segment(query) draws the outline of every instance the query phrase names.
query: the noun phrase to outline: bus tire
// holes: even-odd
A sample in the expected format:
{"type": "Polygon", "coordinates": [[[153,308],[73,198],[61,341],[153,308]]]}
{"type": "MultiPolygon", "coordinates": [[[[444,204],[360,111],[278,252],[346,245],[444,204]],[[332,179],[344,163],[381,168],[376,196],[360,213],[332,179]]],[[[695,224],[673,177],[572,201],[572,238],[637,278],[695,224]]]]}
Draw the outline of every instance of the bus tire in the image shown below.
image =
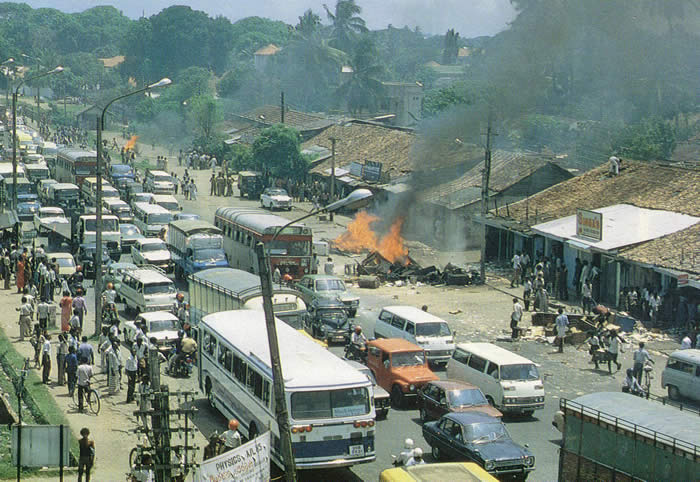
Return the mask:
{"type": "Polygon", "coordinates": [[[207,377],[205,383],[205,393],[207,397],[208,402],[211,408],[216,408],[213,393],[212,387],[212,383],[209,377],[207,377]]]}

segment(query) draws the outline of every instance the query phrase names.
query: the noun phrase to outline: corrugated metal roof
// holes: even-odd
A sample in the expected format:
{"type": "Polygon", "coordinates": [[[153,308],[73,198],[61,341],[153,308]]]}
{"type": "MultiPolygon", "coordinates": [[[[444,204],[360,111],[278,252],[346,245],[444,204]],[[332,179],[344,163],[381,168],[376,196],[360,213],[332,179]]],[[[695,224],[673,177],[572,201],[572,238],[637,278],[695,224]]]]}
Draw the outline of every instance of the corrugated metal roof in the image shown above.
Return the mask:
{"type": "Polygon", "coordinates": [[[242,270],[231,268],[211,268],[192,274],[191,277],[195,280],[199,280],[213,284],[230,291],[234,293],[238,293],[255,288],[260,288],[260,276],[242,270]]]}

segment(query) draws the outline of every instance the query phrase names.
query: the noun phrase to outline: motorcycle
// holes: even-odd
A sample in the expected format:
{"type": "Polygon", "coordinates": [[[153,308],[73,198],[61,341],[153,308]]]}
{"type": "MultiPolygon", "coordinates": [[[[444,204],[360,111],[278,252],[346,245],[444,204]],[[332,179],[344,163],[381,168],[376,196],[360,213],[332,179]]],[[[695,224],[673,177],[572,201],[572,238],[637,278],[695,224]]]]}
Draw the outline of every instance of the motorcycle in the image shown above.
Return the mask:
{"type": "Polygon", "coordinates": [[[355,360],[366,364],[367,358],[367,351],[366,346],[360,347],[356,345],[349,341],[345,347],[344,353],[344,357],[349,360],[355,360]]]}
{"type": "Polygon", "coordinates": [[[170,376],[188,378],[192,372],[194,367],[194,354],[182,354],[179,358],[177,353],[173,353],[168,361],[167,372],[170,376]]]}

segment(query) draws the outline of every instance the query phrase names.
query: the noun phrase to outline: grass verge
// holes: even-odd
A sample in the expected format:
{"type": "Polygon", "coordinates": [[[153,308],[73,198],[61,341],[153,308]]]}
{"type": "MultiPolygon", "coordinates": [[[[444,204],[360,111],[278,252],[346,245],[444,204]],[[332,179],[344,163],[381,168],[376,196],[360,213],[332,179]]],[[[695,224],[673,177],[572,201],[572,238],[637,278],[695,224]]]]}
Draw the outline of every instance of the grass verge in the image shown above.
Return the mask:
{"type": "MultiPolygon", "coordinates": [[[[64,425],[70,427],[69,423],[62,410],[56,403],[46,387],[42,383],[37,370],[29,370],[25,380],[25,395],[23,399],[23,423],[34,424],[64,425]]],[[[14,410],[18,411],[16,392],[14,386],[14,381],[19,375],[21,369],[24,365],[24,358],[15,348],[4,332],[0,330],[0,361],[4,373],[0,377],[0,385],[4,391],[10,395],[9,400],[14,410]]],[[[0,448],[7,446],[8,450],[0,450],[0,479],[10,477],[16,474],[16,468],[12,466],[10,451],[10,431],[3,429],[0,438],[0,448]]],[[[74,455],[78,453],[78,441],[71,431],[71,453],[74,455]]],[[[23,469],[23,473],[30,477],[32,473],[39,473],[38,469],[23,469]]],[[[53,472],[42,471],[42,476],[53,472]]]]}

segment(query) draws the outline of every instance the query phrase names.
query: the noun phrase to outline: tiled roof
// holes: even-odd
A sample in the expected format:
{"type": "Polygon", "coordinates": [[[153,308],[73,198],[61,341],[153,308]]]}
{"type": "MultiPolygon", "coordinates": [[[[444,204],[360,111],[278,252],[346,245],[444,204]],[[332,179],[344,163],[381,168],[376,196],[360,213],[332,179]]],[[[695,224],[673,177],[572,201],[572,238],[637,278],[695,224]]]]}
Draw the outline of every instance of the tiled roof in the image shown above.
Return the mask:
{"type": "Polygon", "coordinates": [[[104,67],[109,68],[114,67],[119,65],[125,61],[125,56],[121,55],[119,55],[109,58],[100,58],[99,60],[103,63],[104,67]]]}
{"type": "MultiPolygon", "coordinates": [[[[375,161],[383,163],[382,172],[389,172],[392,178],[398,177],[399,173],[406,173],[412,171],[413,167],[410,157],[411,148],[415,138],[413,133],[405,130],[358,122],[349,122],[343,125],[334,125],[325,130],[302,145],[302,149],[317,145],[331,149],[331,138],[336,138],[336,167],[346,167],[354,161],[364,163],[365,160],[375,161]]],[[[315,167],[311,172],[322,172],[330,167],[330,158],[315,167]]]]}
{"type": "MultiPolygon", "coordinates": [[[[553,162],[553,159],[520,152],[514,152],[498,150],[492,153],[491,173],[489,183],[489,192],[500,192],[526,178],[539,169],[546,166],[559,170],[565,175],[571,176],[565,170],[553,162]]],[[[444,205],[451,209],[455,209],[480,200],[482,180],[482,173],[484,166],[483,162],[480,158],[477,164],[456,179],[442,184],[437,185],[423,191],[418,197],[422,200],[444,205]]]]}
{"type": "MultiPolygon", "coordinates": [[[[514,221],[511,228],[526,231],[532,225],[575,214],[577,208],[588,209],[596,209],[617,204],[629,204],[641,207],[678,212],[700,217],[700,171],[649,162],[632,161],[624,160],[621,172],[618,176],[611,177],[607,175],[608,167],[606,163],[579,176],[555,185],[529,198],[527,202],[523,201],[509,205],[508,221],[514,221]]],[[[505,215],[505,209],[499,209],[497,218],[505,215]]]]}
{"type": "Polygon", "coordinates": [[[634,262],[700,274],[700,223],[693,226],[669,235],[634,246],[620,252],[620,257],[634,262]]]}
{"type": "Polygon", "coordinates": [[[254,54],[255,55],[260,55],[265,56],[274,55],[282,49],[273,44],[268,44],[268,45],[261,48],[257,50],[254,54]]]}
{"type": "MultiPolygon", "coordinates": [[[[329,126],[333,124],[333,120],[321,116],[293,110],[289,109],[285,109],[285,124],[300,131],[321,129],[329,126]]],[[[273,125],[281,122],[281,110],[280,106],[274,105],[269,105],[260,107],[239,115],[241,117],[265,125],[273,125]]]]}

